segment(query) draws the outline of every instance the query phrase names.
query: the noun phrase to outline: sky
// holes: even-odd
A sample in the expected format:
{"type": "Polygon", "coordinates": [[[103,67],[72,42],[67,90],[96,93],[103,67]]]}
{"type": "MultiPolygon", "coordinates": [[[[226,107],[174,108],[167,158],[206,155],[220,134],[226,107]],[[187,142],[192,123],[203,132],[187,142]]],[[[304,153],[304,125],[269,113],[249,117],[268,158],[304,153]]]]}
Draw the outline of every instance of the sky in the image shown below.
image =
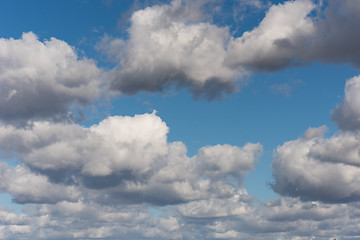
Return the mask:
{"type": "Polygon", "coordinates": [[[72,0],[52,1],[0,0],[0,239],[192,239],[307,240],[360,239],[360,31],[360,1],[354,0],[102,0],[72,0]]]}

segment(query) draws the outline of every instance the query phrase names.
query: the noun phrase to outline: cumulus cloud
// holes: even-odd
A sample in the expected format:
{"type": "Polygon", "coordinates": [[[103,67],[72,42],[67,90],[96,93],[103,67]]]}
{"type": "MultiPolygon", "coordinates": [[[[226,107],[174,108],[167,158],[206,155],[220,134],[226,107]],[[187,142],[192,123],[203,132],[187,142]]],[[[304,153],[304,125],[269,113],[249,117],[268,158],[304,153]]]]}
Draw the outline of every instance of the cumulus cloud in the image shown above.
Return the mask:
{"type": "Polygon", "coordinates": [[[34,122],[33,126],[21,129],[6,125],[0,127],[0,148],[4,157],[17,157],[38,176],[45,177],[55,184],[74,186],[79,191],[84,190],[86,194],[96,201],[112,203],[119,202],[148,202],[161,205],[206,198],[210,194],[216,192],[218,196],[229,196],[235,191],[233,186],[227,181],[226,177],[231,175],[241,184],[242,178],[248,170],[252,169],[262,150],[262,145],[249,143],[242,148],[228,145],[207,146],[200,149],[198,154],[191,158],[186,156],[186,148],[182,142],[175,142],[171,143],[167,141],[168,126],[154,113],[132,116],[117,116],[109,117],[101,122],[88,128],[69,123],[34,122]]]}
{"type": "MultiPolygon", "coordinates": [[[[223,217],[248,213],[252,199],[244,190],[238,189],[245,174],[253,168],[262,151],[262,145],[249,143],[242,147],[227,145],[204,146],[194,157],[187,157],[185,145],[181,142],[167,142],[169,128],[154,112],[150,114],[108,117],[101,122],[90,127],[85,127],[72,123],[38,121],[22,129],[9,125],[0,125],[0,147],[3,157],[17,158],[20,162],[18,166],[12,167],[2,161],[0,165],[0,190],[11,194],[17,203],[26,204],[29,214],[17,216],[7,211],[0,211],[0,223],[6,224],[0,230],[1,239],[10,239],[15,236],[19,239],[31,238],[36,239],[114,238],[140,239],[194,239],[189,234],[194,225],[187,226],[186,218],[223,217]],[[169,215],[154,216],[147,206],[156,206],[162,211],[171,211],[169,215]],[[228,177],[238,181],[235,185],[228,177]],[[203,209],[204,205],[208,205],[208,209],[203,209]]],[[[229,233],[208,233],[226,236],[234,235],[231,229],[229,233]]],[[[200,237],[206,229],[202,228],[195,236],[200,237]]]]}
{"type": "Polygon", "coordinates": [[[345,92],[345,96],[343,101],[341,105],[337,106],[333,112],[332,116],[332,120],[336,122],[341,130],[347,130],[351,131],[360,129],[360,90],[360,76],[356,76],[346,81],[345,92]]]}
{"type": "Polygon", "coordinates": [[[315,128],[313,128],[311,127],[306,130],[303,137],[304,139],[321,138],[322,138],[328,129],[326,125],[322,125],[322,126],[315,128]]]}
{"type": "Polygon", "coordinates": [[[345,96],[343,102],[335,108],[332,115],[332,119],[338,124],[340,131],[335,135],[328,138],[324,137],[327,127],[323,126],[316,128],[309,128],[305,133],[303,137],[293,141],[286,142],[277,148],[274,161],[272,165],[274,171],[273,173],[275,181],[272,186],[275,191],[281,194],[315,200],[331,202],[341,202],[358,201],[360,198],[360,188],[358,187],[360,168],[360,155],[359,106],[359,100],[358,95],[360,78],[357,76],[347,80],[345,88],[345,96]]]}
{"type": "Polygon", "coordinates": [[[262,152],[262,148],[260,144],[247,144],[241,149],[235,146],[227,145],[219,145],[208,147],[201,148],[198,153],[195,157],[195,161],[199,164],[198,165],[199,172],[203,172],[203,175],[212,178],[223,178],[230,174],[241,182],[241,177],[248,171],[254,167],[254,153],[257,153],[259,157],[262,152]],[[238,159],[242,159],[241,163],[238,159]]]}
{"type": "MultiPolygon", "coordinates": [[[[345,1],[335,0],[325,4],[321,1],[304,0],[288,1],[270,6],[265,16],[258,26],[251,30],[245,32],[239,37],[232,37],[228,27],[217,26],[207,17],[202,8],[207,2],[175,0],[168,4],[157,5],[136,11],[131,16],[128,40],[105,36],[97,46],[98,50],[104,52],[113,60],[120,62],[111,72],[112,83],[110,88],[126,94],[134,94],[140,91],[163,91],[169,88],[187,87],[195,97],[203,97],[209,100],[227,95],[237,91],[237,81],[242,79],[246,74],[248,69],[256,71],[276,71],[290,66],[301,65],[314,61],[322,61],[336,63],[351,63],[359,67],[359,50],[357,43],[360,39],[360,35],[354,30],[360,21],[357,13],[360,6],[356,1],[347,0],[345,1]]],[[[263,8],[267,5],[258,1],[240,1],[240,6],[252,6],[258,8],[263,8]]],[[[289,90],[276,88],[286,94],[289,90]]]]}
{"type": "Polygon", "coordinates": [[[188,87],[195,96],[202,96],[208,99],[220,97],[224,94],[236,91],[235,82],[237,72],[224,66],[223,61],[226,54],[226,47],[229,36],[229,32],[227,28],[218,27],[212,24],[201,21],[201,13],[198,7],[193,8],[179,0],[175,0],[168,5],[158,5],[134,12],[131,18],[131,26],[129,30],[129,39],[126,44],[123,60],[114,72],[114,79],[111,87],[127,94],[132,94],[142,91],[161,91],[173,85],[188,87]]]}
{"type": "Polygon", "coordinates": [[[14,197],[14,201],[18,203],[52,203],[65,200],[70,201],[74,201],[78,198],[80,193],[72,186],[65,186],[57,184],[50,183],[47,177],[37,174],[32,173],[29,169],[22,166],[18,166],[14,168],[9,167],[6,163],[0,162],[0,190],[9,193],[14,197]]]}
{"type": "Polygon", "coordinates": [[[355,30],[360,21],[359,15],[357,14],[360,9],[360,4],[356,1],[347,0],[343,1],[339,0],[329,1],[324,4],[323,0],[315,4],[315,1],[307,0],[297,0],[295,1],[287,1],[282,4],[272,5],[259,25],[251,31],[245,32],[240,38],[232,38],[229,43],[225,62],[227,66],[245,66],[257,71],[275,71],[286,67],[290,65],[296,65],[314,61],[322,61],[334,63],[345,63],[349,62],[358,67],[360,66],[359,51],[358,43],[360,39],[360,34],[355,30]]]}
{"type": "Polygon", "coordinates": [[[227,65],[234,66],[246,66],[256,70],[261,70],[274,71],[288,66],[295,56],[303,49],[307,42],[307,37],[312,35],[315,30],[313,22],[307,15],[316,7],[311,0],[301,0],[299,1],[289,1],[282,4],[271,6],[262,22],[254,30],[244,33],[241,37],[231,39],[228,46],[227,56],[225,61],[227,65]]]}
{"type": "Polygon", "coordinates": [[[316,25],[316,31],[311,41],[311,47],[306,52],[305,59],[316,60],[320,60],[335,63],[344,63],[348,62],[353,64],[357,67],[360,67],[360,49],[358,43],[360,40],[360,33],[356,31],[357,27],[360,22],[360,17],[358,13],[360,10],[360,4],[358,1],[346,0],[335,0],[331,1],[327,1],[328,6],[325,7],[324,11],[319,13],[319,19],[316,25]]]}
{"type": "Polygon", "coordinates": [[[27,210],[30,214],[24,214],[16,215],[7,210],[0,210],[0,236],[4,239],[25,239],[30,237],[34,239],[76,239],[80,238],[139,239],[198,239],[202,238],[215,239],[221,238],[232,239],[267,239],[272,238],[295,239],[327,239],[338,236],[349,237],[359,234],[358,226],[359,222],[360,210],[357,205],[345,204],[325,204],[317,201],[309,202],[303,202],[297,198],[285,198],[268,201],[264,203],[258,201],[247,193],[245,189],[239,189],[229,196],[219,198],[214,195],[205,199],[194,200],[180,205],[172,206],[157,207],[156,213],[146,204],[104,204],[95,202],[88,198],[81,198],[76,202],[63,201],[52,204],[46,204],[28,205],[27,210]]]}
{"type": "Polygon", "coordinates": [[[41,42],[34,33],[24,33],[20,39],[0,39],[0,120],[8,122],[25,121],[31,119],[35,119],[54,118],[54,116],[59,116],[66,117],[73,104],[85,105],[94,100],[100,93],[99,70],[93,61],[84,58],[80,60],[74,49],[65,42],[54,38],[41,42]]]}
{"type": "Polygon", "coordinates": [[[287,142],[277,148],[274,162],[272,164],[275,182],[272,188],[277,192],[284,195],[297,196],[307,199],[319,200],[333,202],[356,201],[360,199],[360,189],[358,186],[360,169],[359,167],[359,153],[360,147],[358,134],[342,134],[327,139],[322,137],[309,139],[302,138],[292,141],[287,142]]]}

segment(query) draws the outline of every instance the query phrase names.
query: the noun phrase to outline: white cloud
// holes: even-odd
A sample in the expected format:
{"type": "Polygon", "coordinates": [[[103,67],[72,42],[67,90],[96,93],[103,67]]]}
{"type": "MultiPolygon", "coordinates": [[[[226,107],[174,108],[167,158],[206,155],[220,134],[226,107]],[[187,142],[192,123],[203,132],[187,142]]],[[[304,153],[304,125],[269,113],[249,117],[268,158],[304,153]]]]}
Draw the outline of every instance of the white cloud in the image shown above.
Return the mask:
{"type": "MultiPolygon", "coordinates": [[[[133,202],[137,203],[148,202],[159,205],[170,204],[198,199],[205,199],[216,191],[216,196],[229,196],[235,191],[234,187],[227,181],[226,176],[231,175],[237,179],[238,183],[242,185],[242,178],[248,170],[252,169],[256,161],[261,154],[262,146],[258,144],[247,144],[243,148],[227,145],[208,146],[200,149],[198,154],[192,158],[186,157],[186,148],[182,142],[167,142],[168,127],[154,112],[151,114],[135,115],[134,117],[122,116],[109,117],[98,124],[87,128],[70,123],[34,122],[33,126],[23,129],[19,129],[12,126],[0,126],[0,148],[3,152],[4,156],[17,157],[37,174],[38,178],[47,178],[60,186],[69,185],[95,201],[106,203],[125,202],[133,202]]],[[[17,174],[14,181],[19,178],[17,174]]],[[[44,191],[44,197],[48,194],[44,191]]],[[[20,201],[26,202],[26,198],[20,201]]]]}
{"type": "Polygon", "coordinates": [[[259,25],[251,31],[245,32],[240,38],[232,38],[229,43],[227,50],[226,64],[233,67],[244,66],[257,71],[275,71],[286,67],[290,65],[295,65],[313,61],[322,61],[334,63],[352,63],[359,68],[360,64],[358,43],[360,39],[360,35],[356,29],[360,22],[360,18],[358,14],[360,9],[360,5],[358,1],[344,0],[337,0],[330,1],[325,5],[322,0],[318,2],[310,0],[296,0],[294,1],[286,1],[282,4],[272,5],[259,25]]]}
{"type": "Polygon", "coordinates": [[[288,1],[283,4],[275,5],[271,6],[262,22],[254,30],[244,33],[241,37],[231,39],[228,46],[227,56],[225,61],[227,65],[236,67],[241,66],[246,66],[258,70],[264,70],[273,71],[288,66],[294,58],[296,56],[301,53],[307,42],[307,38],[312,35],[315,29],[312,19],[307,17],[316,6],[309,0],[300,0],[296,1],[288,1]]]}
{"type": "Polygon", "coordinates": [[[342,104],[336,107],[332,115],[332,120],[336,122],[341,130],[356,130],[360,129],[360,90],[360,76],[356,76],[346,81],[345,92],[345,96],[342,104]]]}
{"type": "Polygon", "coordinates": [[[272,164],[274,171],[275,182],[273,186],[274,190],[282,195],[299,196],[308,199],[312,199],[332,202],[351,201],[357,201],[360,197],[360,189],[358,185],[359,180],[360,168],[357,166],[359,157],[358,152],[360,148],[358,134],[340,134],[342,135],[332,137],[328,139],[321,138],[303,139],[299,139],[287,142],[277,148],[274,162],[272,164]]]}
{"type": "Polygon", "coordinates": [[[312,199],[331,202],[339,202],[358,201],[360,198],[360,189],[358,185],[360,170],[360,134],[358,126],[360,113],[358,109],[360,102],[358,95],[360,78],[358,76],[347,80],[345,88],[345,97],[341,105],[337,106],[334,111],[332,117],[339,126],[341,132],[329,138],[323,137],[328,127],[324,126],[317,128],[309,128],[305,133],[303,137],[293,141],[286,142],[277,148],[274,161],[272,165],[274,172],[275,181],[273,185],[274,190],[280,194],[301,197],[304,199],[312,199]]]}
{"type": "Polygon", "coordinates": [[[31,32],[24,33],[20,39],[0,39],[0,82],[1,86],[0,95],[0,119],[9,122],[20,121],[25,121],[29,119],[36,119],[51,118],[58,115],[66,116],[74,103],[84,105],[98,97],[100,93],[99,70],[93,61],[86,59],[79,59],[74,49],[65,42],[54,38],[43,42],[39,41],[36,35],[31,32]]]}
{"type": "Polygon", "coordinates": [[[52,203],[65,200],[70,201],[76,201],[80,194],[75,187],[71,186],[65,186],[57,184],[50,183],[47,177],[37,174],[33,173],[28,169],[22,166],[18,166],[14,168],[9,167],[6,163],[0,162],[0,190],[9,193],[13,196],[15,201],[19,203],[52,203]]]}
{"type": "Polygon", "coordinates": [[[204,176],[212,178],[223,178],[230,174],[234,176],[241,183],[241,177],[248,171],[253,168],[256,160],[262,153],[262,146],[259,144],[248,144],[241,148],[235,146],[227,145],[219,145],[208,147],[204,147],[200,149],[198,153],[195,157],[195,161],[198,162],[198,166],[199,172],[202,172],[204,176]],[[256,152],[258,156],[254,155],[256,152]]]}
{"type": "Polygon", "coordinates": [[[160,91],[172,85],[186,86],[196,95],[202,95],[209,99],[220,96],[225,93],[234,91],[237,72],[228,68],[223,65],[229,33],[227,28],[223,28],[204,22],[199,22],[200,9],[196,8],[191,8],[192,4],[186,4],[179,0],[175,0],[169,5],[158,5],[134,12],[131,18],[131,26],[129,30],[129,38],[123,60],[114,73],[115,77],[111,87],[124,93],[133,94],[139,91],[160,91]]]}
{"type": "Polygon", "coordinates": [[[323,126],[318,129],[311,128],[307,130],[303,138],[287,142],[277,148],[275,158],[273,165],[275,182],[273,185],[274,190],[279,193],[284,195],[297,196],[307,199],[312,199],[331,202],[356,201],[360,199],[360,189],[358,185],[360,169],[359,155],[360,149],[359,133],[344,133],[328,138],[322,136],[325,127],[323,126]],[[317,135],[313,135],[314,131],[317,135]]]}
{"type": "Polygon", "coordinates": [[[230,197],[221,199],[217,198],[212,198],[204,200],[195,201],[185,204],[183,204],[178,207],[179,211],[182,215],[186,217],[199,218],[214,218],[236,216],[245,216],[250,214],[253,210],[250,204],[253,199],[247,193],[245,189],[240,189],[230,197]]]}
{"type": "MultiPolygon", "coordinates": [[[[220,27],[213,24],[209,18],[204,17],[204,10],[200,7],[209,2],[173,0],[170,4],[158,5],[135,11],[131,17],[131,26],[128,31],[130,36],[127,40],[112,38],[107,36],[98,44],[98,48],[107,53],[113,59],[120,61],[119,65],[111,71],[112,82],[111,89],[120,91],[125,94],[134,94],[140,91],[163,91],[172,87],[187,87],[195,97],[203,97],[209,100],[220,97],[238,90],[236,84],[238,80],[247,75],[247,69],[258,71],[276,71],[290,66],[299,65],[314,61],[322,61],[336,63],[350,62],[358,67],[360,63],[357,43],[360,39],[358,32],[354,30],[360,21],[357,13],[360,7],[356,1],[345,1],[335,0],[326,5],[310,0],[302,0],[288,1],[275,5],[270,6],[265,16],[258,26],[252,30],[243,33],[241,37],[232,37],[229,31],[230,27],[220,27]]],[[[240,1],[239,6],[265,7],[260,1],[240,1]]],[[[287,84],[281,86],[274,86],[274,90],[289,95],[290,90],[287,84]]]]}
{"type": "Polygon", "coordinates": [[[318,138],[322,138],[328,129],[326,125],[322,125],[322,126],[315,128],[308,128],[304,134],[303,138],[306,139],[318,138]]]}

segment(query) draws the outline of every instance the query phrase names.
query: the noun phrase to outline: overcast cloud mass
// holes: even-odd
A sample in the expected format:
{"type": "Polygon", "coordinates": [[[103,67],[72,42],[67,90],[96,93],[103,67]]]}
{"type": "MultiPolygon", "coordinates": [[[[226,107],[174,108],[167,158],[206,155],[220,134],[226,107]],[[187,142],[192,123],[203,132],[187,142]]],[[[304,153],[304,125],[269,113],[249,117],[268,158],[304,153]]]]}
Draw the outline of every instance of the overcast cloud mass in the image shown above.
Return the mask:
{"type": "MultiPolygon", "coordinates": [[[[343,96],[327,117],[336,124],[333,128],[326,123],[305,128],[302,136],[280,142],[274,151],[271,164],[272,178],[268,185],[277,197],[262,201],[247,188],[246,176],[252,173],[262,159],[266,143],[248,140],[230,144],[222,140],[218,143],[200,145],[194,154],[189,153],[185,140],[170,135],[173,122],[168,123],[166,114],[154,110],[129,116],[122,114],[103,114],[101,120],[91,115],[91,109],[105,107],[97,104],[106,98],[111,106],[113,98],[149,93],[162,92],[162,97],[185,88],[195,98],[217,102],[237,93],[251,75],[287,70],[317,63],[336,65],[347,64],[357,70],[360,66],[360,1],[350,0],[315,1],[309,0],[282,1],[276,4],[269,1],[237,1],[230,22],[215,20],[226,10],[226,1],[173,0],[154,4],[137,3],[129,16],[127,32],[115,37],[106,33],[97,39],[93,49],[105,55],[111,64],[99,64],[97,59],[89,57],[75,46],[59,38],[41,39],[31,28],[19,38],[0,37],[0,192],[11,196],[13,202],[23,209],[13,209],[5,204],[0,204],[0,239],[255,239],[325,239],[359,239],[360,232],[360,74],[346,80],[343,96]],[[248,15],[265,12],[250,30],[237,30],[248,15]],[[85,111],[83,123],[76,118],[85,111]]],[[[219,113],[213,111],[211,116],[202,117],[202,124],[206,126],[208,118],[218,119],[219,113]]],[[[111,7],[114,1],[103,1],[106,7],[111,7]]],[[[230,133],[239,138],[238,129],[230,133]]],[[[216,130],[209,128],[208,132],[216,135],[216,130]]],[[[252,113],[241,110],[244,116],[252,113]]]]}

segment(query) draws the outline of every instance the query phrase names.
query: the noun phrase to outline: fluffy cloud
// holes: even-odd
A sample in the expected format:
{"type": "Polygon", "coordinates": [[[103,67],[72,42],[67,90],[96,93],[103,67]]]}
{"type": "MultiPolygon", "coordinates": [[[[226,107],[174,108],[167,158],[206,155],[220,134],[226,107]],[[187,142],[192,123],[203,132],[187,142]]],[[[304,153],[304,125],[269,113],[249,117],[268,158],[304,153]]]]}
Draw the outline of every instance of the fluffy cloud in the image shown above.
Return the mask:
{"type": "Polygon", "coordinates": [[[360,90],[360,76],[357,76],[347,80],[345,88],[345,96],[342,104],[336,107],[332,115],[332,120],[336,122],[341,130],[356,130],[360,129],[360,90]]]}
{"type": "Polygon", "coordinates": [[[228,46],[227,56],[225,62],[227,66],[245,66],[258,71],[273,71],[281,69],[291,65],[303,64],[303,62],[320,61],[339,63],[349,62],[358,67],[360,66],[359,50],[358,43],[360,39],[360,34],[356,30],[360,20],[358,13],[360,6],[359,2],[348,0],[343,1],[339,0],[329,1],[325,4],[321,0],[317,5],[311,0],[298,0],[294,1],[287,1],[281,4],[271,6],[259,26],[252,30],[244,33],[241,37],[231,39],[228,46]]]}
{"type": "MultiPolygon", "coordinates": [[[[160,205],[191,201],[197,199],[203,199],[216,192],[218,197],[231,195],[236,190],[227,180],[227,176],[232,176],[241,184],[242,178],[248,170],[253,168],[255,162],[261,153],[262,148],[260,144],[247,144],[243,148],[227,145],[208,146],[200,149],[198,154],[192,158],[186,157],[186,148],[182,142],[168,143],[167,139],[168,127],[154,112],[150,114],[137,115],[133,117],[122,117],[118,116],[110,117],[99,123],[88,128],[69,123],[34,122],[33,126],[23,129],[19,129],[12,126],[0,126],[0,148],[4,157],[17,157],[32,170],[37,178],[43,178],[61,186],[72,186],[93,200],[106,203],[125,202],[149,202],[160,205]]],[[[38,198],[43,199],[48,193],[43,191],[44,196],[38,198]]],[[[19,178],[15,173],[13,182],[19,178]]],[[[6,191],[10,188],[3,187],[6,191]]],[[[34,192],[33,197],[38,195],[34,192]]]]}
{"type": "MultiPolygon", "coordinates": [[[[237,90],[236,81],[246,74],[246,69],[251,69],[257,71],[275,71],[293,65],[301,65],[308,62],[321,61],[336,63],[349,62],[360,67],[359,52],[357,43],[360,39],[360,35],[354,30],[359,23],[360,19],[357,13],[360,6],[356,1],[347,0],[345,1],[335,0],[325,4],[321,0],[317,3],[311,0],[286,1],[277,5],[270,6],[264,18],[257,27],[252,30],[245,32],[239,37],[231,37],[229,28],[217,26],[204,17],[202,6],[208,2],[174,0],[168,5],[157,5],[136,11],[131,15],[131,26],[128,31],[130,36],[127,40],[112,38],[107,36],[96,46],[99,50],[108,54],[110,58],[121,63],[111,71],[112,82],[111,89],[120,91],[125,94],[134,94],[140,91],[161,91],[173,87],[187,87],[195,97],[200,96],[210,100],[218,97],[222,97],[237,90]]],[[[252,6],[261,7],[266,6],[258,1],[251,1],[252,6]]],[[[249,6],[249,1],[240,1],[240,5],[249,6]]]]}
{"type": "Polygon", "coordinates": [[[181,205],[177,208],[168,207],[158,208],[161,214],[153,215],[146,205],[113,205],[107,206],[81,200],[77,202],[61,202],[54,204],[31,205],[28,209],[32,214],[27,216],[23,214],[16,215],[6,210],[0,210],[0,221],[2,225],[0,232],[2,239],[12,239],[16,236],[18,240],[31,237],[33,239],[75,239],[80,238],[125,239],[197,239],[201,238],[216,239],[222,238],[231,239],[245,238],[250,239],[327,239],[338,236],[349,237],[359,234],[358,225],[359,208],[355,205],[341,204],[326,204],[319,202],[303,202],[298,199],[290,198],[269,201],[265,203],[257,202],[243,190],[239,190],[236,194],[226,199],[211,198],[207,200],[200,200],[181,205]]]}
{"type": "Polygon", "coordinates": [[[226,64],[234,67],[245,66],[258,70],[264,70],[273,71],[285,67],[290,64],[294,57],[300,53],[306,44],[307,37],[312,35],[315,29],[312,19],[307,17],[311,11],[316,7],[310,0],[288,1],[283,4],[275,5],[271,7],[262,21],[257,28],[249,32],[245,32],[240,38],[234,38],[229,42],[228,51],[226,59],[226,64]]]}
{"type": "Polygon", "coordinates": [[[320,60],[335,63],[343,63],[349,62],[353,64],[357,67],[360,67],[360,50],[358,43],[360,40],[360,33],[356,31],[357,27],[360,22],[360,17],[358,13],[360,10],[360,4],[358,1],[346,0],[334,0],[332,1],[326,1],[327,5],[324,11],[319,13],[319,18],[316,24],[316,31],[311,40],[311,47],[307,49],[305,58],[311,60],[320,60]]]}
{"type": "Polygon", "coordinates": [[[22,166],[18,166],[14,168],[9,167],[6,163],[0,162],[0,190],[4,192],[10,193],[14,198],[15,202],[22,203],[52,203],[65,200],[70,201],[76,201],[80,194],[75,187],[71,186],[67,186],[56,184],[50,183],[47,177],[33,173],[28,169],[22,166]]]}
{"type": "MultiPolygon", "coordinates": [[[[186,154],[186,146],[181,142],[167,142],[169,127],[154,113],[131,116],[117,116],[109,117],[98,124],[87,128],[72,123],[36,122],[25,128],[19,128],[9,125],[1,125],[0,130],[0,147],[3,157],[15,158],[23,162],[14,168],[4,163],[0,164],[0,190],[11,194],[17,203],[26,204],[29,214],[17,216],[7,211],[0,211],[0,223],[5,224],[0,230],[1,239],[10,239],[15,236],[19,239],[31,238],[36,239],[111,238],[174,239],[194,239],[188,234],[194,225],[187,226],[185,218],[193,217],[198,218],[237,215],[249,211],[252,198],[243,190],[238,189],[246,172],[253,168],[262,151],[262,145],[249,143],[242,147],[227,145],[205,146],[194,156],[190,158],[186,154]],[[171,215],[154,216],[147,206],[156,206],[163,211],[170,211],[171,215]],[[236,185],[228,179],[236,179],[236,185]],[[203,208],[204,204],[213,207],[203,208]]],[[[225,236],[236,235],[232,230],[228,233],[213,233],[225,236]]],[[[206,228],[193,235],[200,237],[206,228]]]]}
{"type": "Polygon", "coordinates": [[[327,139],[322,137],[307,139],[302,138],[288,142],[277,148],[275,159],[272,165],[274,172],[275,182],[273,186],[275,191],[281,194],[293,196],[299,196],[308,199],[312,199],[332,202],[351,201],[355,201],[360,199],[360,189],[358,186],[360,170],[359,165],[359,153],[360,147],[359,134],[344,134],[327,139]]]}
{"type": "Polygon", "coordinates": [[[36,35],[30,32],[23,34],[21,39],[0,39],[0,119],[9,122],[20,121],[25,121],[29,119],[37,119],[52,118],[56,116],[66,117],[73,104],[85,105],[95,99],[100,93],[99,75],[100,71],[96,66],[93,61],[86,59],[79,59],[74,49],[65,42],[52,38],[43,42],[39,41],[36,35]]]}
{"type": "Polygon", "coordinates": [[[225,93],[233,92],[236,88],[234,84],[237,72],[228,68],[223,65],[229,33],[227,28],[223,28],[201,21],[201,14],[198,7],[193,8],[179,0],[175,0],[169,5],[158,5],[134,12],[131,18],[131,26],[129,30],[129,37],[124,54],[124,59],[114,73],[114,79],[111,87],[127,94],[133,94],[139,91],[160,91],[174,84],[180,86],[188,87],[195,96],[201,95],[208,99],[221,96],[225,93]]]}
{"type": "Polygon", "coordinates": [[[324,134],[327,129],[325,125],[318,128],[309,128],[305,133],[303,137],[296,140],[287,142],[277,148],[273,165],[275,181],[273,185],[273,189],[280,194],[293,196],[330,202],[339,202],[358,201],[360,198],[360,189],[358,186],[360,170],[360,133],[358,128],[359,122],[359,100],[358,95],[360,78],[358,76],[347,80],[345,88],[345,97],[341,105],[337,106],[334,111],[332,117],[340,127],[340,133],[329,138],[325,138],[324,134]]]}

